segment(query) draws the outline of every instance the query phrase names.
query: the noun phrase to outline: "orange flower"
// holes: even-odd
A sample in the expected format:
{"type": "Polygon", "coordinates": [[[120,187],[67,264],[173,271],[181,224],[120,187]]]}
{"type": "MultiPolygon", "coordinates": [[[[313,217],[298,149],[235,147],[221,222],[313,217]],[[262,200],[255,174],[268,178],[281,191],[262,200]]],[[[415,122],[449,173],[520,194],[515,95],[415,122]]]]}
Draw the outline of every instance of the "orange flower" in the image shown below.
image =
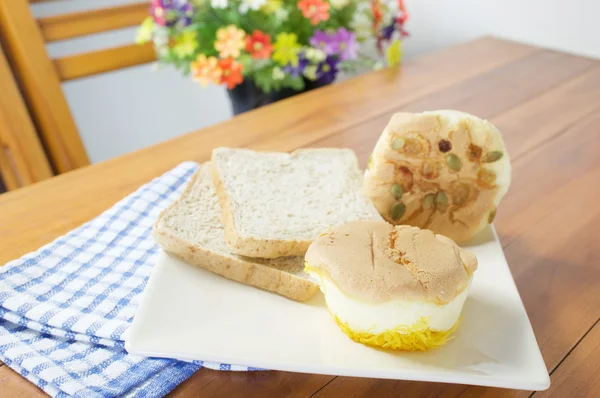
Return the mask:
{"type": "Polygon", "coordinates": [[[371,6],[373,14],[373,32],[376,37],[376,46],[380,54],[384,53],[383,52],[382,38],[379,32],[379,26],[381,22],[382,18],[382,13],[381,9],[380,0],[373,0],[371,6]]]}
{"type": "Polygon", "coordinates": [[[194,80],[198,82],[204,87],[209,83],[220,84],[221,80],[222,71],[218,64],[217,58],[213,57],[207,58],[204,54],[200,54],[194,62],[191,62],[190,67],[192,75],[194,80]]]}
{"type": "Polygon", "coordinates": [[[401,14],[398,18],[398,23],[400,24],[404,24],[408,19],[408,13],[404,3],[404,0],[398,0],[398,7],[401,13],[401,14]]]}
{"type": "Polygon", "coordinates": [[[229,25],[219,29],[216,34],[217,39],[214,44],[216,50],[218,51],[221,58],[231,57],[236,58],[240,56],[240,50],[244,48],[245,44],[245,32],[234,25],[229,25]]]}
{"type": "Polygon", "coordinates": [[[242,70],[242,65],[236,62],[231,58],[218,60],[218,64],[222,72],[220,83],[225,83],[228,89],[232,89],[243,81],[242,70]]]}
{"type": "Polygon", "coordinates": [[[329,19],[329,11],[330,7],[329,3],[322,0],[300,0],[298,3],[298,7],[302,12],[303,16],[310,19],[311,23],[314,25],[318,24],[321,21],[325,21],[329,19]]]}
{"type": "Polygon", "coordinates": [[[245,49],[253,58],[258,59],[268,59],[273,51],[273,47],[271,44],[271,40],[269,35],[259,30],[255,30],[252,35],[246,38],[246,45],[245,49]]]}

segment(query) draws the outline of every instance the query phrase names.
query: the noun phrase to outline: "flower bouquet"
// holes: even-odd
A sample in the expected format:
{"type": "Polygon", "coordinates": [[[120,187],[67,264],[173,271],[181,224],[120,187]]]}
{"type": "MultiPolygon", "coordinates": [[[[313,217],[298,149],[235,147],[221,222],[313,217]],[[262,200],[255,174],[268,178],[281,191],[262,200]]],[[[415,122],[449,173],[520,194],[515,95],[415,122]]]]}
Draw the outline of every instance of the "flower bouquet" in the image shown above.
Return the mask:
{"type": "Polygon", "coordinates": [[[226,86],[234,102],[234,109],[237,113],[289,95],[333,82],[340,72],[352,73],[369,68],[398,65],[401,57],[401,40],[408,35],[404,29],[407,14],[402,0],[152,0],[149,17],[145,19],[138,31],[137,42],[142,43],[152,41],[160,61],[174,65],[203,86],[213,84],[226,86]],[[236,107],[236,99],[250,97],[248,103],[236,107]]]}

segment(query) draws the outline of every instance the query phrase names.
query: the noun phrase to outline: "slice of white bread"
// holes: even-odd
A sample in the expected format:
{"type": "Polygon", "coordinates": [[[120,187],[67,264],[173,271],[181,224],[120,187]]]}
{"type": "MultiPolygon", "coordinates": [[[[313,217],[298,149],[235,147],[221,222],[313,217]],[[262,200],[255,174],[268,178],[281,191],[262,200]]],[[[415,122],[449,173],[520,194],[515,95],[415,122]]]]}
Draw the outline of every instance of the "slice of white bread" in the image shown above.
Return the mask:
{"type": "Polygon", "coordinates": [[[221,212],[211,178],[209,163],[204,163],[194,175],[180,198],[162,212],[154,226],[152,234],[157,243],[166,251],[193,265],[203,268],[232,280],[277,293],[283,296],[300,301],[307,300],[317,292],[318,286],[303,270],[303,257],[290,257],[275,259],[244,258],[233,254],[225,242],[223,227],[221,223],[221,212]]]}
{"type": "Polygon", "coordinates": [[[214,185],[222,208],[226,242],[234,253],[251,257],[271,258],[304,255],[312,241],[331,227],[354,221],[368,219],[382,220],[375,207],[362,191],[363,178],[355,153],[348,149],[321,148],[317,149],[302,149],[292,153],[258,152],[245,149],[217,148],[212,153],[212,170],[214,185]]]}

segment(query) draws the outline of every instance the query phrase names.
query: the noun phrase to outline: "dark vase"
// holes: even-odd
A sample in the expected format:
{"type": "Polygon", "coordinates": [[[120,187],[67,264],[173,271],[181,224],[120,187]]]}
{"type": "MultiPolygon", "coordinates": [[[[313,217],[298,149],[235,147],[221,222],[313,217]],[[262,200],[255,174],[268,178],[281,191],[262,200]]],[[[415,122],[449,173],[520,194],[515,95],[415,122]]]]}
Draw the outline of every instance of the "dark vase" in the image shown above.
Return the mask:
{"type": "Polygon", "coordinates": [[[289,88],[285,88],[279,91],[274,91],[268,94],[261,91],[250,79],[247,79],[233,89],[227,90],[231,100],[233,113],[237,115],[250,110],[258,108],[295,95],[304,92],[327,85],[325,83],[314,81],[305,80],[305,89],[301,91],[294,90],[289,88]]]}

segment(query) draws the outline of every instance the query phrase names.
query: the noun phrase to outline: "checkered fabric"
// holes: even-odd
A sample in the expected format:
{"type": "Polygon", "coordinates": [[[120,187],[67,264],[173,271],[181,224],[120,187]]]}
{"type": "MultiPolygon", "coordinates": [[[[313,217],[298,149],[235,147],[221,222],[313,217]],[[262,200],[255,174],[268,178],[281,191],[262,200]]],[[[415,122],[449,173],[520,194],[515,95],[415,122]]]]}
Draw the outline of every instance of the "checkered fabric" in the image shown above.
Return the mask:
{"type": "Polygon", "coordinates": [[[93,220],[38,250],[9,263],[0,269],[0,360],[53,396],[102,397],[126,396],[161,397],[203,366],[223,370],[248,370],[248,368],[217,363],[189,362],[165,359],[151,359],[129,355],[124,349],[123,335],[131,323],[155,261],[158,248],[150,236],[153,223],[161,211],[179,196],[198,164],[186,162],[142,187],[93,220]]]}

